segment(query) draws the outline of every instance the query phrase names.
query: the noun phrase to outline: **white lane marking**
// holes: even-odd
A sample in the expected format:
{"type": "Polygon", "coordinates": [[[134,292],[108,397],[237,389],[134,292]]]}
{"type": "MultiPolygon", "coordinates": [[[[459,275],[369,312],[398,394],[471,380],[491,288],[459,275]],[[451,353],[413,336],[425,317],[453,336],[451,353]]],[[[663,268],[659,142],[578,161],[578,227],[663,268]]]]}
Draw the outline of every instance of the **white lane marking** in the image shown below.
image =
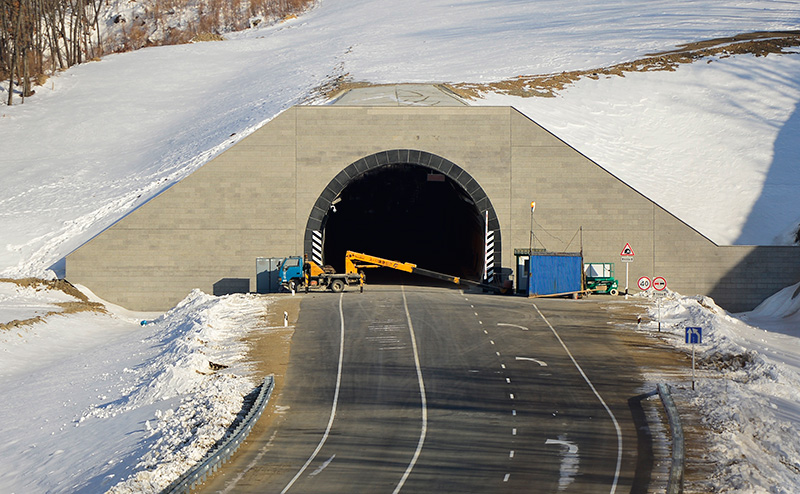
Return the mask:
{"type": "Polygon", "coordinates": [[[515,324],[507,323],[497,323],[497,326],[504,326],[515,327],[526,331],[530,330],[527,327],[515,324]]]}
{"type": "Polygon", "coordinates": [[[499,358],[500,355],[500,352],[496,352],[496,354],[499,358]]]}
{"type": "Polygon", "coordinates": [[[507,369],[506,368],[505,364],[501,364],[501,368],[503,369],[507,369]]]}
{"type": "Polygon", "coordinates": [[[330,417],[325,431],[319,443],[313,453],[302,467],[281,492],[281,494],[285,494],[305,471],[317,455],[324,445],[330,433],[335,417],[337,407],[341,384],[343,361],[345,328],[342,304],[343,294],[341,291],[339,303],[340,329],[340,339],[338,365],[335,390],[331,410],[330,417]]]}
{"type": "Polygon", "coordinates": [[[482,321],[479,320],[478,322],[480,326],[481,325],[483,324],[482,321]]]}
{"type": "Polygon", "coordinates": [[[487,336],[488,335],[488,331],[486,330],[484,330],[484,332],[487,336]]]}
{"type": "Polygon", "coordinates": [[[517,430],[516,428],[512,428],[512,435],[515,436],[517,435],[517,430]]]}
{"type": "Polygon", "coordinates": [[[509,458],[514,458],[515,452],[514,450],[510,450],[509,454],[509,458]]]}
{"type": "Polygon", "coordinates": [[[603,406],[610,417],[616,430],[617,438],[617,458],[614,479],[610,490],[610,494],[615,494],[621,468],[622,446],[622,442],[621,429],[615,416],[591,382],[573,356],[554,328],[535,304],[532,305],[550,329],[565,351],[570,358],[574,365],[597,398],[603,406]]]}
{"type": "Polygon", "coordinates": [[[563,491],[574,481],[579,469],[579,463],[578,446],[570,441],[563,440],[547,439],[545,444],[557,444],[567,447],[563,454],[560,468],[559,491],[563,491]]]}
{"type": "Polygon", "coordinates": [[[516,410],[512,410],[512,416],[516,416],[517,412],[516,410]]]}
{"type": "Polygon", "coordinates": [[[334,454],[319,467],[313,472],[308,476],[311,477],[318,475],[320,473],[332,462],[336,455],[334,454]]]}
{"type": "Polygon", "coordinates": [[[511,382],[510,378],[506,378],[506,382],[510,384],[511,382]]]}
{"type": "Polygon", "coordinates": [[[495,345],[495,344],[494,340],[490,340],[490,344],[495,345]]]}
{"type": "Polygon", "coordinates": [[[421,431],[417,447],[411,461],[408,466],[401,479],[394,490],[393,494],[399,493],[414,467],[417,461],[423,447],[427,432],[427,426],[428,418],[426,392],[422,374],[417,344],[413,327],[407,303],[404,286],[401,286],[405,311],[411,339],[421,399],[422,419],[421,431]]]}
{"type": "Polygon", "coordinates": [[[504,482],[508,482],[509,478],[510,478],[510,474],[505,474],[503,481],[504,482]]]}
{"type": "Polygon", "coordinates": [[[529,361],[535,362],[541,366],[547,366],[547,363],[543,361],[530,357],[522,357],[518,356],[517,355],[516,360],[529,361]]]}
{"type": "Polygon", "coordinates": [[[509,395],[511,400],[514,400],[515,398],[514,394],[513,393],[509,393],[511,394],[509,395]]]}

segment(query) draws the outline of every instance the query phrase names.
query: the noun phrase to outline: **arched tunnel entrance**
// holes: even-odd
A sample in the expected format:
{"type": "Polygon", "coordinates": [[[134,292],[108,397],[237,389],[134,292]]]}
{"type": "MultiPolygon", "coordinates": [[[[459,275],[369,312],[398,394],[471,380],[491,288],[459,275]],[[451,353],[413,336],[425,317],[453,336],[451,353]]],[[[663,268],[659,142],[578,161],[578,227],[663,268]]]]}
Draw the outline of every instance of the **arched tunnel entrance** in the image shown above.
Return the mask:
{"type": "MultiPolygon", "coordinates": [[[[494,248],[497,253],[493,264],[499,266],[499,229],[496,216],[486,195],[474,179],[461,168],[440,157],[419,151],[397,150],[372,155],[348,166],[330,183],[317,202],[308,223],[306,234],[306,251],[310,259],[320,259],[340,272],[344,272],[344,256],[347,249],[393,260],[413,263],[422,268],[475,280],[482,280],[485,260],[485,218],[488,210],[490,228],[495,234],[494,248]]],[[[437,284],[436,281],[384,268],[367,271],[368,283],[392,283],[437,284]]]]}

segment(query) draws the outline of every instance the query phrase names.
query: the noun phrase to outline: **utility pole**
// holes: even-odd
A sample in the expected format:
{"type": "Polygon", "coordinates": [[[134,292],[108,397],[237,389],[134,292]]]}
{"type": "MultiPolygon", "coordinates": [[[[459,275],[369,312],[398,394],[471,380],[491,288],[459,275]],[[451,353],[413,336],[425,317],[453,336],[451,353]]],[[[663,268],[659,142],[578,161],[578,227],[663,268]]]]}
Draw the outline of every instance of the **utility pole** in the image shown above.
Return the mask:
{"type": "Polygon", "coordinates": [[[529,254],[528,265],[528,277],[530,281],[531,272],[532,258],[534,241],[533,220],[533,216],[536,204],[535,201],[531,201],[530,228],[529,254]]]}

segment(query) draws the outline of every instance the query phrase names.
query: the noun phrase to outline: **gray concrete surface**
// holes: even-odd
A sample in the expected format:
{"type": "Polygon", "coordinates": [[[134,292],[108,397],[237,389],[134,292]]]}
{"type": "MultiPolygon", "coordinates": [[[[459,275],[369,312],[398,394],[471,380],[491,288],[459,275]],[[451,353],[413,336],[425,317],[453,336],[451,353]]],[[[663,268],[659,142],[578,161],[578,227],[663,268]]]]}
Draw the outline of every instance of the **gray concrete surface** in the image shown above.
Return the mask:
{"type": "MultiPolygon", "coordinates": [[[[800,247],[718,246],[519,112],[511,107],[428,106],[402,105],[388,97],[387,106],[346,106],[345,95],[336,106],[294,106],[69,255],[66,260],[66,279],[85,285],[106,300],[137,310],[167,310],[195,287],[212,294],[256,289],[256,258],[311,254],[311,231],[319,229],[336,195],[365,170],[395,163],[409,163],[442,172],[458,182],[490,217],[490,225],[497,235],[496,271],[505,276],[515,271],[513,248],[527,248],[530,240],[530,201],[536,201],[535,226],[536,246],[552,251],[579,251],[581,229],[586,262],[616,262],[616,276],[624,287],[625,267],[618,256],[626,242],[634,248],[635,260],[630,266],[629,287],[634,291],[639,276],[665,276],[670,288],[687,295],[708,294],[729,311],[749,310],[770,295],[800,280],[800,247]]],[[[368,91],[359,101],[370,98],[368,91]]]]}

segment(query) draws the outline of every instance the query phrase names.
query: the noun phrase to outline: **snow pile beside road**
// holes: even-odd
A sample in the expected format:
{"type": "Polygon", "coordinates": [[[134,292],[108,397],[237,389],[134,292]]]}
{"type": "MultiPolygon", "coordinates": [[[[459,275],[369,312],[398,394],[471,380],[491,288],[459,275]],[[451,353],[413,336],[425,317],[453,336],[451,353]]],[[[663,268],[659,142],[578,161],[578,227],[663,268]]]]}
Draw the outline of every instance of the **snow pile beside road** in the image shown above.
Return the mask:
{"type": "MultiPolygon", "coordinates": [[[[5,461],[0,473],[0,492],[142,492],[158,492],[200,459],[224,434],[242,408],[244,397],[257,386],[246,358],[247,347],[242,337],[257,330],[270,299],[252,295],[233,295],[219,298],[195,291],[173,309],[142,327],[138,315],[107,305],[108,313],[90,312],[49,316],[43,321],[1,333],[0,346],[0,414],[5,422],[0,434],[0,455],[5,461]]],[[[21,296],[0,298],[0,321],[8,321],[8,314],[14,314],[21,296]]],[[[43,302],[62,298],[56,291],[40,292],[31,300],[43,302]]],[[[0,282],[0,293],[11,294],[12,289],[0,282]]]]}
{"type": "Polygon", "coordinates": [[[165,315],[153,322],[159,329],[149,340],[152,345],[161,349],[160,353],[133,371],[127,368],[122,371],[133,375],[135,382],[128,393],[116,401],[89,411],[80,420],[93,416],[106,418],[175,397],[181,396],[179,407],[156,410],[154,422],[145,421],[146,436],[152,443],[148,451],[134,468],[135,473],[109,491],[116,493],[158,492],[200,460],[224,434],[242,408],[243,398],[256,386],[252,379],[235,371],[249,373],[244,358],[247,348],[239,336],[255,327],[263,308],[256,297],[242,296],[219,298],[194,290],[190,295],[165,315]]]}
{"type": "MultiPolygon", "coordinates": [[[[696,390],[692,391],[690,382],[677,383],[676,392],[696,406],[712,433],[708,457],[717,467],[708,485],[720,488],[719,492],[742,493],[800,493],[800,398],[800,339],[777,331],[769,331],[746,324],[755,316],[762,322],[770,321],[772,328],[787,327],[787,315],[790,319],[797,304],[789,302],[796,285],[773,296],[752,312],[734,316],[720,308],[708,297],[686,297],[671,293],[662,298],[660,312],[663,338],[690,354],[692,345],[685,343],[685,327],[702,327],[702,344],[695,346],[697,363],[696,390]]],[[[653,321],[658,319],[658,307],[649,308],[653,321]]],[[[653,331],[658,322],[649,322],[648,330],[653,331]]]]}

